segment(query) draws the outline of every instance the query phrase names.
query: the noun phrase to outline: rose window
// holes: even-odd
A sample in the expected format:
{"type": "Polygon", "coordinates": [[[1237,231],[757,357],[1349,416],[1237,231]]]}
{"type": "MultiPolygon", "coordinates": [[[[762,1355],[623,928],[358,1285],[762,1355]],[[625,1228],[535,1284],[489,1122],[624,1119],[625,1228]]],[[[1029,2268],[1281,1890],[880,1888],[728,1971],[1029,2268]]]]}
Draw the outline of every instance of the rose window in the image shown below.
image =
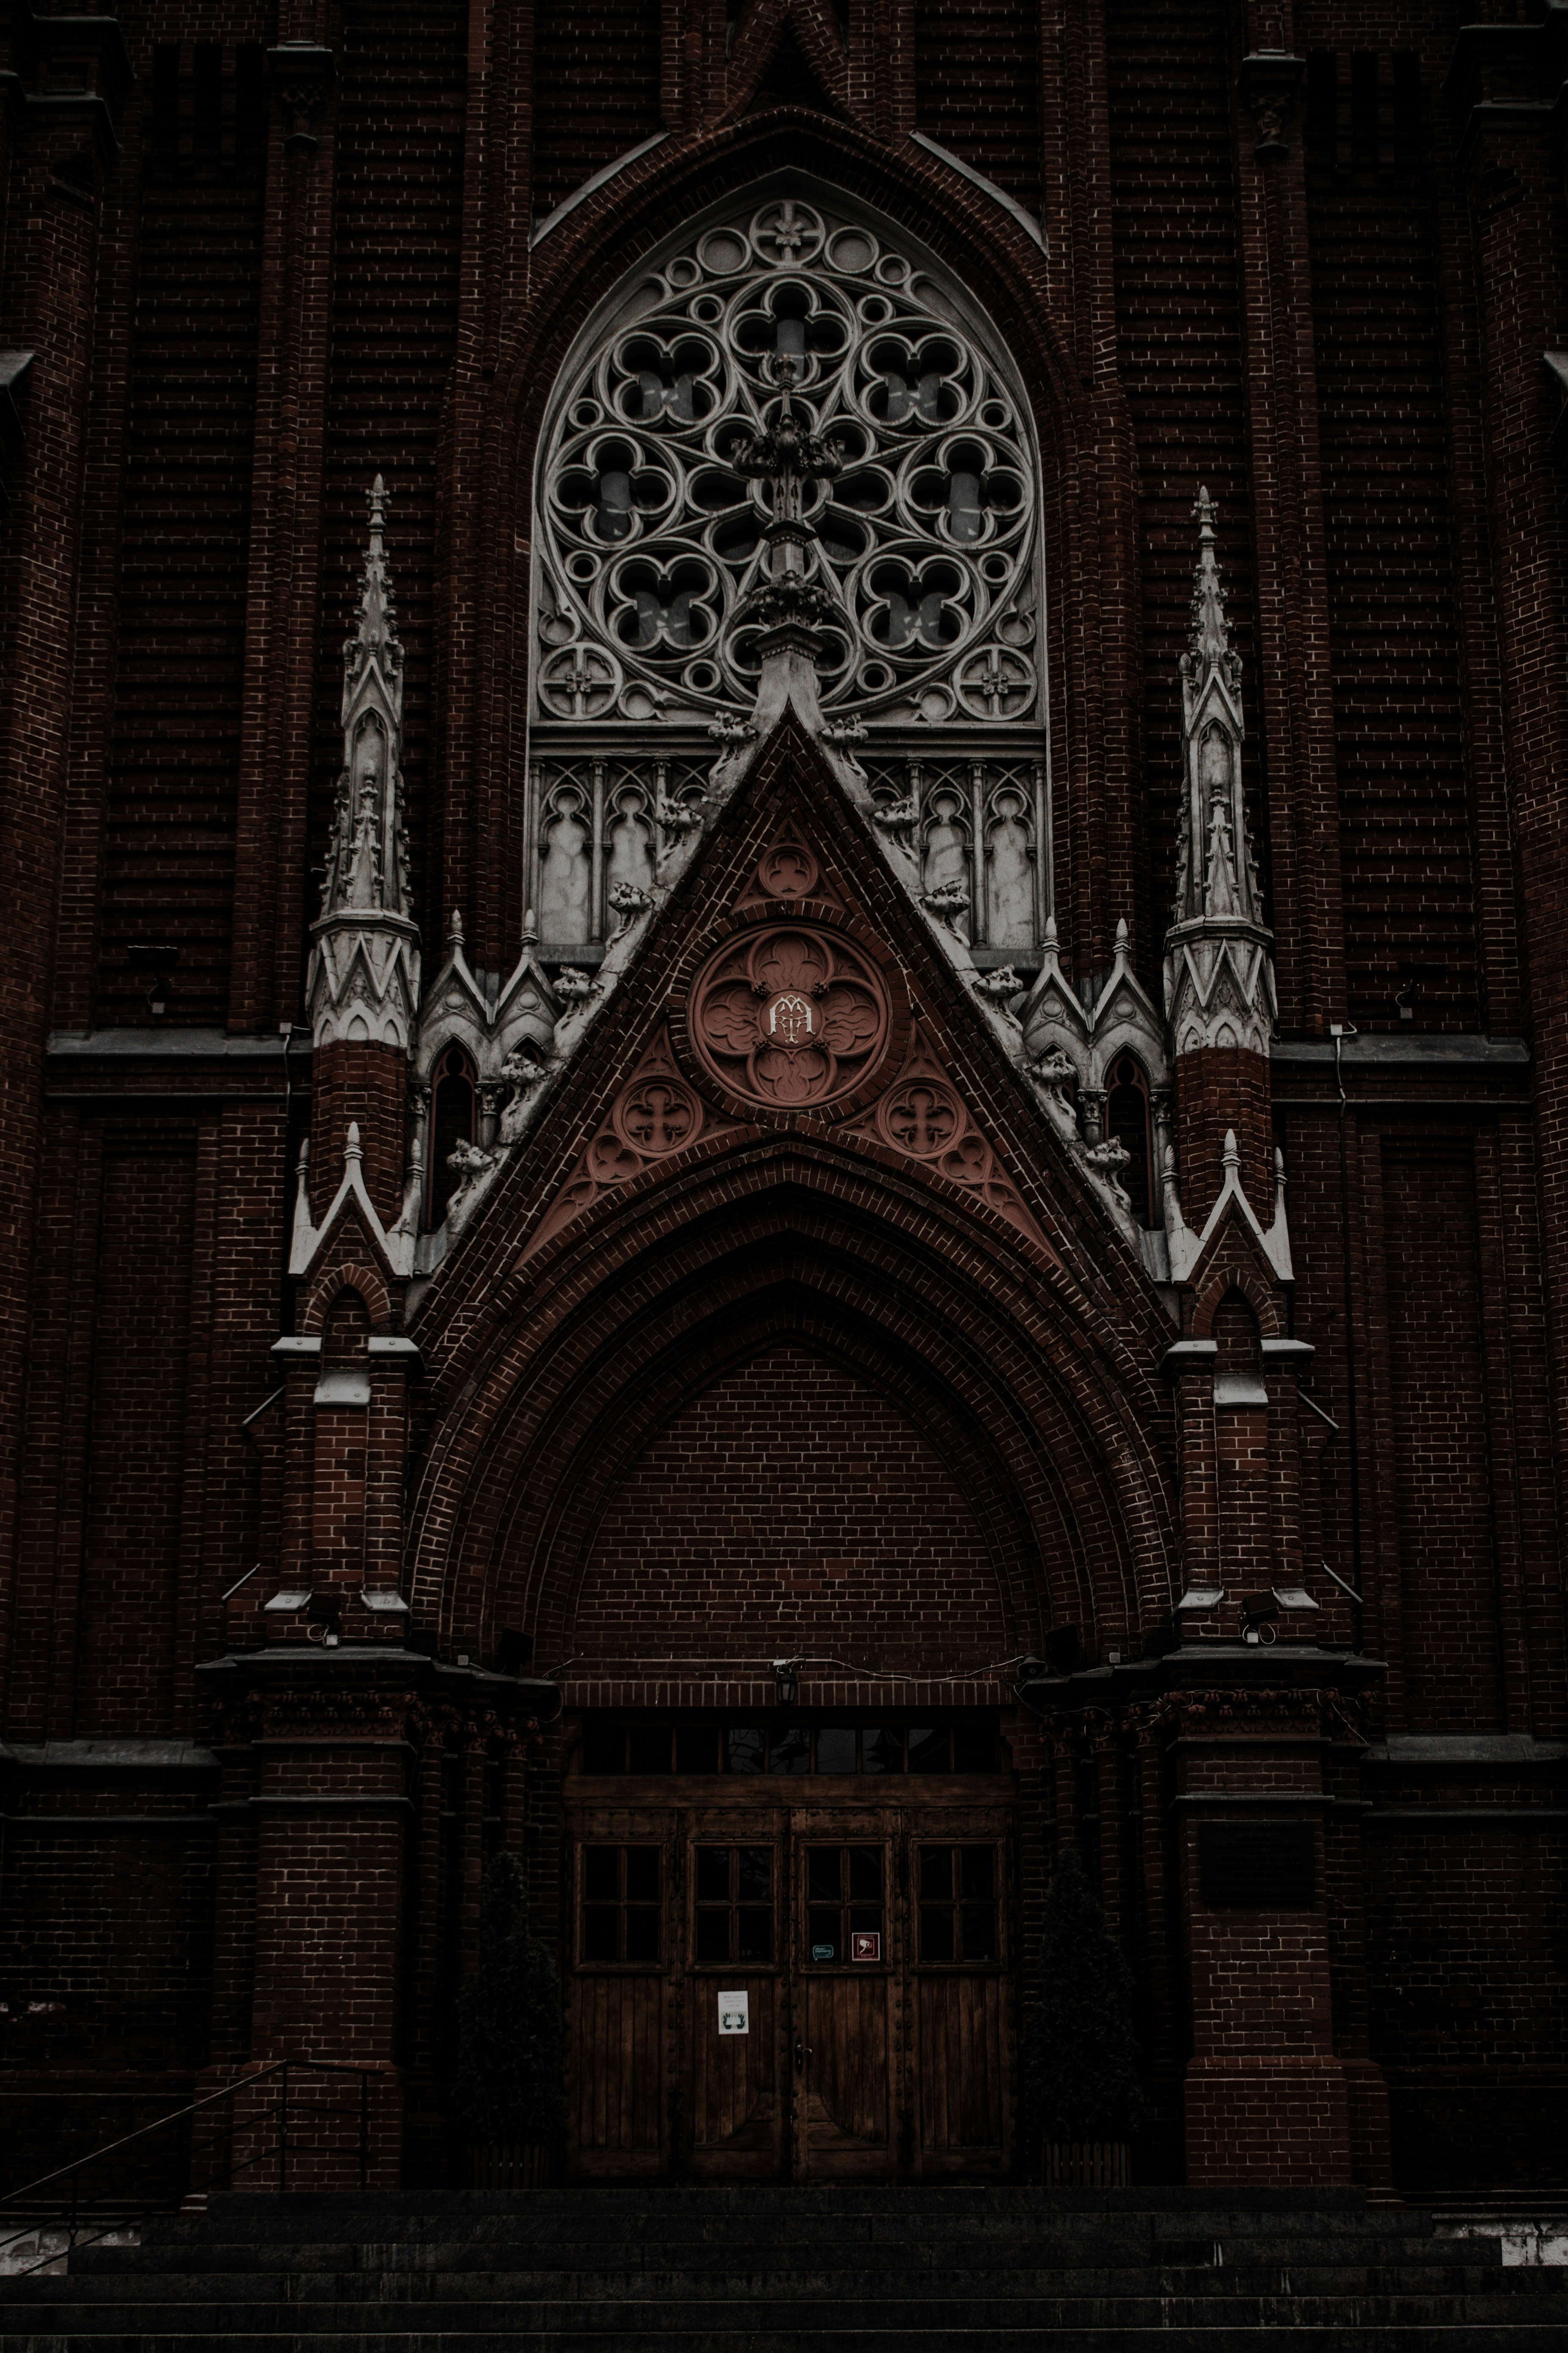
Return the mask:
{"type": "Polygon", "coordinates": [[[689,1020],[691,1041],[709,1071],[734,1094],[781,1110],[801,1109],[838,1100],[857,1087],[887,1042],[890,1020],[886,989],[871,965],[846,942],[816,930],[789,928],[743,935],[718,950],[694,987],[689,1020]]]}
{"type": "Polygon", "coordinates": [[[761,578],[765,487],[742,478],[733,460],[773,399],[773,363],[791,355],[809,428],[837,443],[844,464],[836,480],[811,486],[805,504],[837,596],[818,671],[824,705],[868,719],[941,723],[1039,718],[1035,473],[1023,402],[968,299],[917,256],[820,204],[783,195],[684,243],[640,278],[580,358],[567,365],[544,444],[539,498],[537,709],[543,722],[698,720],[752,702],[759,674],[758,622],[746,602],[761,578]]]}

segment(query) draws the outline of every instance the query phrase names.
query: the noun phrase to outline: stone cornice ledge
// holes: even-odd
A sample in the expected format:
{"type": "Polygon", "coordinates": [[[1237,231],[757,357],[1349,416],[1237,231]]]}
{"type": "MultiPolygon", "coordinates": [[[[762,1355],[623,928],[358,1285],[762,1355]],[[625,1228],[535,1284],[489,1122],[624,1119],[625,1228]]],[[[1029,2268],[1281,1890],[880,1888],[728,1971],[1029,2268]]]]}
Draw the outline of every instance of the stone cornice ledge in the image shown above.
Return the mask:
{"type": "Polygon", "coordinates": [[[280,1060],[288,1050],[289,1039],[282,1033],[234,1034],[214,1028],[153,1028],[129,1025],[89,1032],[51,1032],[46,1053],[50,1061],[73,1062],[88,1060],[280,1060]]]}
{"type": "MultiPolygon", "coordinates": [[[[1531,1060],[1529,1045],[1522,1038],[1497,1038],[1468,1033],[1428,1032],[1407,1036],[1394,1032],[1376,1032],[1346,1038],[1341,1041],[1342,1069],[1398,1067],[1460,1071],[1514,1070],[1527,1067],[1531,1060]]],[[[1334,1067],[1335,1041],[1326,1038],[1276,1038],[1270,1047],[1270,1062],[1275,1065],[1334,1067]]]]}

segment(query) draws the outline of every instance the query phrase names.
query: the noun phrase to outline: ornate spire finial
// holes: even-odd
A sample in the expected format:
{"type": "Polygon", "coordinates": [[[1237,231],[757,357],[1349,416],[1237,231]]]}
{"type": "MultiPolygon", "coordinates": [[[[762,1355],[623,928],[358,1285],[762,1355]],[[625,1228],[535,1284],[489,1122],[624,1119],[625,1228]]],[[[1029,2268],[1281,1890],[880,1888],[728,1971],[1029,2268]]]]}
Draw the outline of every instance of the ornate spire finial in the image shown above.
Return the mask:
{"type": "Polygon", "coordinates": [[[1263,924],[1261,894],[1249,842],[1242,780],[1243,716],[1240,657],[1231,647],[1216,553],[1215,506],[1205,488],[1199,489],[1193,512],[1198,527],[1189,644],[1180,659],[1184,765],[1176,898],[1166,942],[1165,999],[1178,1055],[1205,1044],[1241,1044],[1267,1056],[1273,1026],[1274,993],[1270,934],[1263,924]]]}
{"type": "Polygon", "coordinates": [[[420,985],[417,934],[414,924],[400,765],[403,693],[402,654],[384,542],[389,501],[379,472],[368,491],[369,537],[360,578],[355,631],[345,642],[342,716],[343,755],[308,987],[316,1044],[342,1036],[406,1046],[420,985]]]}
{"type": "Polygon", "coordinates": [[[1221,670],[1233,695],[1240,694],[1241,658],[1232,650],[1216,554],[1215,508],[1205,487],[1201,486],[1192,512],[1199,526],[1199,547],[1191,606],[1190,648],[1183,670],[1194,690],[1200,690],[1205,672],[1221,670]]]}

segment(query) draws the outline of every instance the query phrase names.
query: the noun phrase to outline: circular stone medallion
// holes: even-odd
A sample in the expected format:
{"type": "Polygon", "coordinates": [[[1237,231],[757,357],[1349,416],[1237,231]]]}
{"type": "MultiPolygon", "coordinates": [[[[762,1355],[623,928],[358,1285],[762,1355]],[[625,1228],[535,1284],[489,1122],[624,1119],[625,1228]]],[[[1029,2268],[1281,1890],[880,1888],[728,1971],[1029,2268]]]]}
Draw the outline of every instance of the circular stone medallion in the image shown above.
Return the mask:
{"type": "Polygon", "coordinates": [[[727,942],[711,956],[693,987],[689,1032],[697,1052],[711,1074],[732,1093],[782,1111],[802,1109],[836,1101],[857,1088],[887,1043],[890,1023],[887,989],[875,966],[850,944],[824,931],[800,926],[748,934],[727,942]]]}

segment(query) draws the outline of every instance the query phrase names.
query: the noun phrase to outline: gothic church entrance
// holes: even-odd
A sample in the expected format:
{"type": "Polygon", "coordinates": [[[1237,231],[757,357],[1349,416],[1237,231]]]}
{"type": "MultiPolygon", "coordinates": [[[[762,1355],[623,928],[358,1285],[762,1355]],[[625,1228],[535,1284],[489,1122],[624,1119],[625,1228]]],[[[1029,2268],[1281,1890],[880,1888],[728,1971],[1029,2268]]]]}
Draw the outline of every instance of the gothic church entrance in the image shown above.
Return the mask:
{"type": "Polygon", "coordinates": [[[585,1720],[576,1771],[566,1781],[570,1908],[568,2057],[569,2168],[581,2179],[811,2180],[994,2178],[1010,2167],[1014,2072],[1014,1786],[993,1716],[907,1719],[783,1716],[772,1721],[585,1720]]]}

